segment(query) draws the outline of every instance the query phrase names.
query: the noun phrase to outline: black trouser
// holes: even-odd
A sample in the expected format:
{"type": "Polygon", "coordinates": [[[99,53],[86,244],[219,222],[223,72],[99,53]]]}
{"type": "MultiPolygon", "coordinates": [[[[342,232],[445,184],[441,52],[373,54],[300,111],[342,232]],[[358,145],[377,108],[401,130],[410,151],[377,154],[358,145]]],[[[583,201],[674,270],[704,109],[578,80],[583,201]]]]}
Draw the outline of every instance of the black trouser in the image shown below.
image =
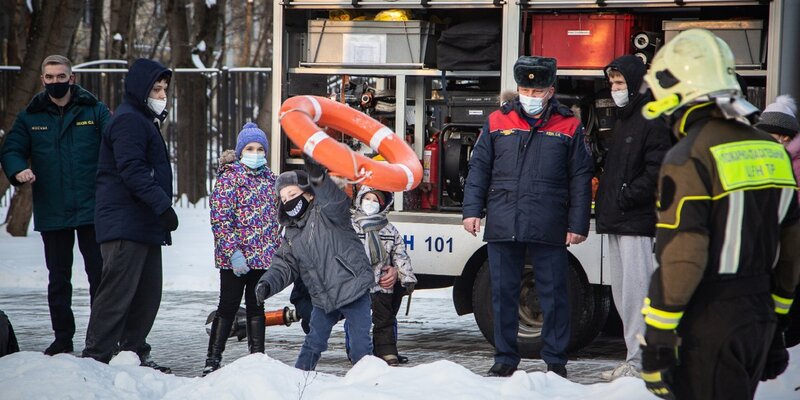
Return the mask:
{"type": "Polygon", "coordinates": [[[45,261],[49,273],[48,290],[48,302],[52,326],[57,341],[71,341],[75,332],[74,316],[71,307],[72,286],[71,281],[75,235],[77,231],[79,249],[83,257],[89,285],[90,299],[91,305],[100,282],[102,269],[102,259],[99,245],[96,242],[94,225],[85,225],[81,227],[42,232],[41,234],[44,245],[45,261]]]}
{"type": "Polygon", "coordinates": [[[258,306],[255,296],[255,288],[258,282],[265,270],[251,270],[242,277],[237,277],[231,269],[220,269],[220,294],[217,314],[226,320],[233,321],[241,302],[243,292],[244,293],[247,317],[255,317],[264,314],[264,305],[258,306]]]}
{"type": "Polygon", "coordinates": [[[111,359],[117,342],[121,351],[139,351],[145,347],[145,340],[151,329],[160,305],[162,290],[162,263],[160,246],[124,240],[119,240],[100,244],[104,261],[102,279],[91,312],[83,355],[106,363],[111,359]]]}
{"type": "Polygon", "coordinates": [[[768,290],[761,294],[735,294],[741,290],[732,290],[732,297],[710,300],[703,300],[705,288],[701,284],[679,324],[678,333],[683,341],[679,351],[680,364],[675,370],[673,387],[678,399],[684,400],[689,399],[752,399],[765,365],[767,351],[771,343],[775,331],[774,306],[768,290]]]}
{"type": "Polygon", "coordinates": [[[379,292],[371,293],[372,309],[373,339],[374,354],[379,357],[387,355],[397,355],[397,339],[395,333],[395,311],[393,305],[393,294],[379,292]]]}

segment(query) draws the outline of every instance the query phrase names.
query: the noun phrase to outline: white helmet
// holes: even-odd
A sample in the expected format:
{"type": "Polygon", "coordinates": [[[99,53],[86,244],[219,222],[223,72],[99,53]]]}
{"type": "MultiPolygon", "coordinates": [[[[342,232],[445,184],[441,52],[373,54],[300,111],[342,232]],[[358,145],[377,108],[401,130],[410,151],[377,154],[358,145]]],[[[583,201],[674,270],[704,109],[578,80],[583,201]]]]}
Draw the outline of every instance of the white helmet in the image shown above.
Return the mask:
{"type": "Polygon", "coordinates": [[[642,112],[646,118],[653,119],[663,114],[671,115],[674,111],[688,104],[703,101],[711,101],[717,98],[734,98],[742,95],[735,73],[735,66],[733,53],[725,42],[706,29],[690,29],[680,33],[671,40],[656,54],[644,79],[652,91],[655,99],[643,107],[642,112]]]}

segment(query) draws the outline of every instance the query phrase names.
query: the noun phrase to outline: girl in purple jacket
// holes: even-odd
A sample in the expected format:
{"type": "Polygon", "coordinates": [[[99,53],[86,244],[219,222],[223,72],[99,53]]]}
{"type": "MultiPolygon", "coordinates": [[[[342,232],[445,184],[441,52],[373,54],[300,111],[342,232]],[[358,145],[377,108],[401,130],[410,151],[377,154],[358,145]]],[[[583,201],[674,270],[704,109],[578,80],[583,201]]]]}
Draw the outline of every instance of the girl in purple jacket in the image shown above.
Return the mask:
{"type": "Polygon", "coordinates": [[[253,123],[246,123],[238,136],[234,159],[226,159],[226,153],[221,157],[217,180],[210,201],[211,224],[215,243],[215,263],[220,273],[220,300],[211,328],[207,357],[203,371],[204,376],[220,368],[221,357],[244,292],[247,318],[246,327],[249,353],[264,352],[265,319],[263,306],[257,304],[254,293],[255,286],[271,262],[273,254],[280,244],[275,185],[276,176],[266,164],[266,153],[269,147],[269,142],[264,132],[253,123]]]}

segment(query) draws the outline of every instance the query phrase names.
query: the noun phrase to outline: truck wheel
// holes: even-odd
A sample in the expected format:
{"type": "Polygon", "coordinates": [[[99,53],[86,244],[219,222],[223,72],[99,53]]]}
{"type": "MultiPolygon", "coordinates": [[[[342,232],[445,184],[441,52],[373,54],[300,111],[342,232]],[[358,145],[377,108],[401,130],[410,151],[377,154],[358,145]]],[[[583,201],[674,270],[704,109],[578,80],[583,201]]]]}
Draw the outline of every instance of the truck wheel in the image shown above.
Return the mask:
{"type": "MultiPolygon", "coordinates": [[[[571,336],[568,351],[577,350],[590,342],[598,333],[603,324],[595,325],[595,290],[587,281],[577,260],[570,255],[570,264],[569,283],[571,318],[571,336]]],[[[521,357],[527,358],[538,358],[542,347],[541,332],[543,321],[543,315],[535,289],[534,271],[531,263],[527,262],[523,272],[521,291],[520,295],[518,344],[521,357]]],[[[473,308],[476,321],[483,335],[489,343],[494,343],[494,334],[491,283],[487,259],[477,273],[473,289],[473,308]]]]}
{"type": "Polygon", "coordinates": [[[590,344],[600,333],[605,325],[608,318],[611,306],[612,300],[609,286],[601,285],[590,285],[592,289],[593,300],[594,304],[594,312],[590,322],[580,328],[570,346],[574,350],[578,350],[590,344]]]}

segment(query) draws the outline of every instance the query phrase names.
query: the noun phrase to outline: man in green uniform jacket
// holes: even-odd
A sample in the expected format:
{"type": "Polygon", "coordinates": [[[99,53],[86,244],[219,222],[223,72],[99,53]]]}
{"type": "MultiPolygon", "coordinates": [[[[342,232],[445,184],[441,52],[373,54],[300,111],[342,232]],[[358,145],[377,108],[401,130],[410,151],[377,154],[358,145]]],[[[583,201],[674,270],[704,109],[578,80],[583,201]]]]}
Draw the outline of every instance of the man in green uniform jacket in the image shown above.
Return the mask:
{"type": "Polygon", "coordinates": [[[83,256],[92,300],[100,280],[102,265],[100,250],[95,238],[94,221],[95,195],[95,179],[101,134],[109,118],[109,109],[92,94],[76,84],[70,60],[63,56],[52,55],[43,60],[41,80],[45,90],[35,96],[17,116],[0,153],[0,160],[4,172],[13,185],[32,184],[34,229],[41,232],[45,253],[45,262],[49,272],[48,301],[55,340],[44,352],[49,355],[72,352],[75,326],[71,305],[71,279],[74,241],[77,232],[79,248],[83,256]]]}

